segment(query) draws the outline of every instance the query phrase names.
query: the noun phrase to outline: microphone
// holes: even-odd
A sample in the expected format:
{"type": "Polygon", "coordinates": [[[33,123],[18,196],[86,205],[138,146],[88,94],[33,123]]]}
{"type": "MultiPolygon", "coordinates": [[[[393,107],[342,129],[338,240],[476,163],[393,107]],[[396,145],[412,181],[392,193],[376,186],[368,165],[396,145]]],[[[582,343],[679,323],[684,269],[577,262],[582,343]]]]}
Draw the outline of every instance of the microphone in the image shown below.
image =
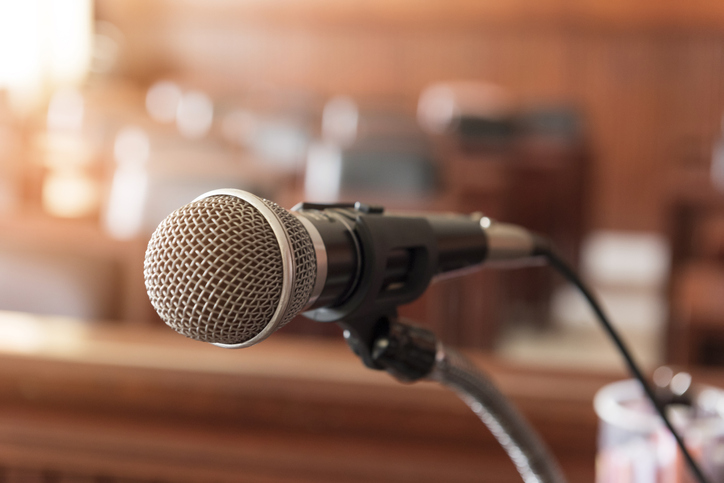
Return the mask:
{"type": "Polygon", "coordinates": [[[207,193],[169,215],[157,228],[150,239],[144,261],[145,284],[152,305],[166,324],[187,337],[229,348],[246,347],[258,343],[300,313],[315,320],[327,322],[379,314],[419,297],[433,278],[478,267],[487,262],[529,259],[538,255],[538,238],[521,227],[495,222],[481,215],[434,214],[430,215],[385,214],[383,208],[361,204],[325,204],[301,203],[290,212],[270,201],[240,190],[224,189],[207,193]]]}

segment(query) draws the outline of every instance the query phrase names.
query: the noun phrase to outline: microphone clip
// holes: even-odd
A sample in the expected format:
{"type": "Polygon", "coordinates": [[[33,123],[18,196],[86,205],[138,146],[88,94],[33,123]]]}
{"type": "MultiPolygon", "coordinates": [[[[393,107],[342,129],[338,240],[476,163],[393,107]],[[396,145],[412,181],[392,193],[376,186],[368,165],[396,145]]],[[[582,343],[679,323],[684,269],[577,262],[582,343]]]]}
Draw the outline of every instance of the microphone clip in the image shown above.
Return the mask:
{"type": "Polygon", "coordinates": [[[329,209],[352,209],[365,214],[384,214],[384,207],[377,205],[372,205],[358,201],[356,202],[321,203],[309,202],[303,202],[299,203],[292,208],[292,211],[312,210],[323,211],[329,209]]]}
{"type": "Polygon", "coordinates": [[[438,348],[438,342],[434,333],[421,327],[400,322],[395,313],[376,317],[368,317],[342,321],[338,323],[344,330],[344,338],[354,353],[359,356],[367,367],[378,370],[385,370],[398,380],[402,382],[413,382],[428,377],[434,369],[438,348]]]}

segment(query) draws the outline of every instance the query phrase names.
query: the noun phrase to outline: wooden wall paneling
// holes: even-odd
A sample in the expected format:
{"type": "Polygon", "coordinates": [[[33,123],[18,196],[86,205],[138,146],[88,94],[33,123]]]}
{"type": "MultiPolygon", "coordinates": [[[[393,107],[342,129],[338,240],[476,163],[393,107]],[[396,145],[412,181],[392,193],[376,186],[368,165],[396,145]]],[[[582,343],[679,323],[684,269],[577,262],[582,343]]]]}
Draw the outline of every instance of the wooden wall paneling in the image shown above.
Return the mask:
{"type": "Polygon", "coordinates": [[[722,94],[722,88],[724,81],[724,39],[719,36],[703,36],[681,35],[665,39],[664,44],[667,75],[662,78],[662,86],[665,91],[665,101],[669,107],[665,137],[666,147],[672,158],[670,162],[675,166],[679,166],[688,161],[702,163],[706,168],[710,160],[713,143],[721,132],[721,122],[724,111],[724,98],[722,94]],[[694,151],[697,160],[686,160],[689,151],[694,151]]]}
{"type": "Polygon", "coordinates": [[[520,29],[502,34],[501,59],[498,65],[501,85],[508,88],[519,97],[524,104],[538,105],[567,99],[568,94],[565,90],[569,73],[567,47],[570,43],[563,32],[546,29],[520,29]]]}
{"type": "MultiPolygon", "coordinates": [[[[250,19],[257,23],[272,22],[290,26],[299,25],[314,27],[327,25],[412,26],[431,28],[443,26],[453,28],[522,24],[527,25],[602,27],[617,29],[716,29],[724,26],[724,7],[710,0],[695,0],[684,4],[674,1],[643,0],[633,4],[624,0],[588,0],[584,1],[566,0],[517,0],[503,3],[492,0],[479,1],[461,0],[434,0],[421,5],[413,0],[351,2],[342,4],[329,0],[313,0],[301,3],[289,0],[233,2],[221,1],[201,2],[193,0],[178,1],[168,0],[156,0],[152,3],[162,10],[171,11],[175,16],[203,19],[224,16],[236,19],[250,19]]],[[[141,0],[102,0],[101,5],[112,4],[115,11],[123,13],[144,11],[145,2],[141,0]]]]}
{"type": "Polygon", "coordinates": [[[641,178],[642,168],[651,164],[652,153],[649,132],[657,128],[650,123],[656,119],[655,81],[657,73],[652,65],[656,51],[652,41],[646,37],[613,38],[594,36],[583,39],[584,50],[578,58],[583,74],[581,93],[592,130],[593,152],[593,180],[594,226],[623,228],[656,229],[658,220],[651,216],[656,210],[651,201],[656,189],[656,180],[649,177],[650,172],[644,169],[645,178],[641,178]]]}
{"type": "Polygon", "coordinates": [[[442,32],[418,30],[414,30],[410,32],[401,32],[397,34],[395,48],[398,52],[397,57],[400,63],[398,67],[404,74],[398,87],[404,92],[411,94],[420,92],[432,81],[465,79],[474,73],[478,63],[484,63],[489,59],[477,59],[470,55],[471,49],[479,43],[470,39],[469,32],[442,32]]]}
{"type": "MultiPolygon", "coordinates": [[[[710,161],[712,143],[720,133],[721,115],[724,110],[724,53],[723,8],[698,2],[685,8],[648,2],[634,6],[590,0],[581,4],[556,0],[495,5],[457,0],[412,7],[408,2],[370,2],[339,5],[317,0],[298,5],[283,0],[261,3],[134,1],[122,5],[115,0],[101,0],[98,12],[128,32],[126,75],[142,84],[165,74],[185,79],[189,86],[204,88],[219,96],[269,91],[307,91],[318,105],[331,95],[346,94],[362,100],[393,100],[413,114],[420,91],[431,82],[461,79],[490,81],[507,87],[527,106],[549,103],[569,103],[582,109],[592,152],[587,166],[589,183],[583,188],[587,225],[592,228],[663,231],[667,225],[668,170],[693,156],[705,169],[710,161]]],[[[495,175],[472,162],[467,164],[445,157],[457,211],[490,210],[485,178],[495,175]]],[[[459,314],[472,320],[486,319],[492,312],[480,312],[486,303],[474,297],[470,307],[441,301],[452,294],[453,285],[431,289],[431,295],[410,311],[440,330],[448,331],[459,314]],[[431,311],[434,300],[443,305],[431,311]]],[[[490,335],[482,332],[464,335],[447,332],[452,339],[487,340],[490,335]]],[[[473,282],[465,291],[484,287],[473,282]]],[[[463,330],[481,331],[480,325],[463,330]]]]}
{"type": "Polygon", "coordinates": [[[324,96],[342,93],[364,98],[397,96],[414,109],[416,97],[424,86],[439,80],[477,78],[507,85],[524,100],[538,103],[569,98],[571,64],[569,51],[572,42],[567,36],[557,32],[535,31],[531,33],[465,30],[461,32],[437,31],[428,32],[410,31],[395,32],[379,29],[369,31],[354,29],[345,31],[329,28],[313,32],[288,34],[276,28],[240,26],[239,32],[210,33],[206,36],[194,31],[208,28],[184,24],[183,29],[167,31],[165,43],[177,61],[179,70],[192,78],[209,77],[208,83],[227,90],[265,84],[285,88],[307,88],[324,96]],[[302,55],[289,46],[304,37],[302,55]],[[225,51],[214,52],[213,45],[228,45],[225,51]]]}
{"type": "Polygon", "coordinates": [[[667,163],[680,128],[702,138],[699,146],[706,145],[718,131],[721,108],[721,61],[723,8],[704,0],[683,6],[648,1],[634,6],[621,2],[588,1],[583,3],[555,0],[498,4],[493,2],[441,1],[414,7],[406,2],[369,2],[338,5],[319,0],[299,5],[283,1],[236,4],[225,2],[121,2],[106,0],[99,2],[99,13],[128,31],[128,74],[147,80],[165,69],[216,89],[235,90],[262,85],[313,91],[323,97],[339,93],[361,96],[397,97],[408,100],[412,108],[421,88],[433,81],[464,78],[488,80],[506,85],[530,103],[548,99],[580,102],[590,121],[592,139],[596,150],[591,209],[595,227],[662,230],[661,179],[662,163],[667,163]]]}

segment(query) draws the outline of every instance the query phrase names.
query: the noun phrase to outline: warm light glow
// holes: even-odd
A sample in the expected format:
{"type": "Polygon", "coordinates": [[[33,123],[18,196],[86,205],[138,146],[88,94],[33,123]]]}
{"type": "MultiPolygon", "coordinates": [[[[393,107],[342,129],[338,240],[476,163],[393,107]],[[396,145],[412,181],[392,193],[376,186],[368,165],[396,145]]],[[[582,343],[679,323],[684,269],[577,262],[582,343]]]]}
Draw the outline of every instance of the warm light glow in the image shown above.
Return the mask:
{"type": "Polygon", "coordinates": [[[129,239],[139,234],[143,226],[143,216],[148,184],[148,177],[145,171],[136,167],[119,167],[114,175],[111,190],[111,198],[109,202],[105,220],[105,228],[114,239],[129,239]]]}
{"type": "Polygon", "coordinates": [[[87,216],[93,213],[98,203],[98,188],[96,182],[77,170],[73,169],[50,173],[46,178],[43,185],[42,198],[44,208],[52,215],[69,218],[87,216]]]}
{"type": "Polygon", "coordinates": [[[70,355],[76,353],[79,349],[79,342],[87,330],[87,325],[75,319],[59,317],[40,317],[23,313],[1,311],[0,316],[0,349],[9,352],[29,354],[43,352],[47,355],[51,353],[57,355],[70,355]]]}
{"type": "Polygon", "coordinates": [[[342,161],[340,148],[335,145],[319,143],[311,146],[309,150],[304,185],[306,197],[313,200],[323,202],[333,202],[338,200],[340,188],[342,161]]]}
{"type": "Polygon", "coordinates": [[[57,86],[78,84],[84,79],[90,65],[92,30],[92,0],[0,0],[0,89],[7,89],[12,105],[20,112],[25,112],[37,106],[40,101],[57,86]]]}
{"type": "Polygon", "coordinates": [[[46,13],[44,19],[48,28],[49,37],[46,41],[50,55],[48,64],[51,80],[60,85],[77,84],[83,80],[89,68],[91,56],[92,22],[92,3],[88,0],[46,0],[43,2],[46,13]]]}
{"type": "Polygon", "coordinates": [[[91,146],[81,136],[72,136],[53,132],[49,132],[38,136],[36,141],[39,148],[43,150],[44,156],[43,162],[44,166],[53,171],[72,169],[81,169],[90,166],[95,159],[95,154],[91,146]]]}

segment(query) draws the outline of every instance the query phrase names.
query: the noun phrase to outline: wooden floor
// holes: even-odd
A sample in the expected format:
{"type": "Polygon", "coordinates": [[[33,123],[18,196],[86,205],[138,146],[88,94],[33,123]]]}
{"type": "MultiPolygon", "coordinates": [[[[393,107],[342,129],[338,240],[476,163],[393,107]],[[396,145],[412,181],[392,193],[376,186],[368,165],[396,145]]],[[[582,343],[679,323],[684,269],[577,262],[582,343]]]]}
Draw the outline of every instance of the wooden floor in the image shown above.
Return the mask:
{"type": "MultiPolygon", "coordinates": [[[[340,340],[324,341],[276,336],[253,348],[232,351],[185,339],[170,330],[96,324],[0,313],[0,453],[1,481],[196,482],[521,482],[507,456],[469,409],[452,394],[432,383],[401,385],[385,374],[365,369],[340,340]]],[[[571,482],[593,482],[596,426],[591,400],[597,389],[623,374],[568,373],[507,366],[481,354],[472,355],[523,411],[555,453],[571,482]]]]}

